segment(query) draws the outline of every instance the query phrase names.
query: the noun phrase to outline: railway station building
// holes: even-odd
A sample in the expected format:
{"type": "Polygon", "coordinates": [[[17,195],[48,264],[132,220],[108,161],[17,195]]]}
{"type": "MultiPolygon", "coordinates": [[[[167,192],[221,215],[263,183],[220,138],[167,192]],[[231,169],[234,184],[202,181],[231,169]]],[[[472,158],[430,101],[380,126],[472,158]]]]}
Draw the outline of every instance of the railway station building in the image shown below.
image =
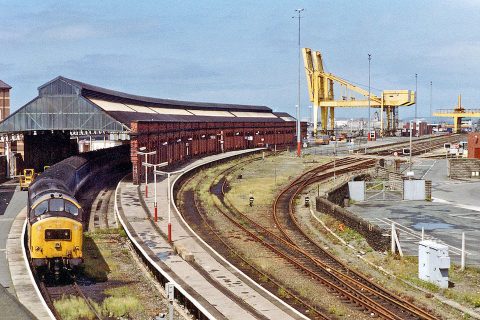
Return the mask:
{"type": "MultiPolygon", "coordinates": [[[[41,171],[44,166],[53,164],[81,151],[78,144],[83,144],[82,151],[122,144],[130,144],[134,181],[138,181],[141,164],[137,151],[141,147],[157,151],[157,155],[149,161],[158,163],[162,162],[177,163],[199,155],[223,152],[229,150],[259,147],[283,147],[295,143],[295,119],[286,113],[274,113],[269,107],[263,106],[180,101],[139,96],[103,88],[60,76],[38,87],[38,96],[0,122],[0,140],[4,142],[11,175],[21,167],[32,168],[41,171]],[[13,166],[11,144],[19,141],[24,143],[23,163],[13,166]]],[[[306,137],[306,123],[302,123],[302,137],[306,137]]]]}

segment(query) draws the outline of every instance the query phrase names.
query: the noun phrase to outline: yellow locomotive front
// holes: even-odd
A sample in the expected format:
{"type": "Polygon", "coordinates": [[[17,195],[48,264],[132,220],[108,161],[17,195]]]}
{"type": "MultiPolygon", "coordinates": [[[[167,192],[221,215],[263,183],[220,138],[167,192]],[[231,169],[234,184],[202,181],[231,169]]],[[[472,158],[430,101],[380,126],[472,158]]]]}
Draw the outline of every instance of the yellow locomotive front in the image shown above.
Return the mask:
{"type": "Polygon", "coordinates": [[[38,198],[35,202],[30,205],[28,235],[30,256],[32,263],[35,267],[46,267],[52,272],[58,274],[62,268],[73,268],[82,264],[83,260],[82,248],[83,240],[82,209],[75,199],[59,193],[50,193],[46,195],[38,198]]]}

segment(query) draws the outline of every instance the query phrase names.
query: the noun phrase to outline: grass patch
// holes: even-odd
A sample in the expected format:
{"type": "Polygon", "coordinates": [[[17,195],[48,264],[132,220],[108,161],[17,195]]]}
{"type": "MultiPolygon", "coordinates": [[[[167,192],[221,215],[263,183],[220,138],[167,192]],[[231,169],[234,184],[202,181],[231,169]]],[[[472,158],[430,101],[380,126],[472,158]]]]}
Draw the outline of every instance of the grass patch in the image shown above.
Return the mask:
{"type": "Polygon", "coordinates": [[[107,298],[103,301],[102,308],[102,314],[109,317],[128,317],[137,312],[141,310],[141,306],[139,300],[134,297],[124,296],[118,297],[112,296],[107,298]]]}
{"type": "Polygon", "coordinates": [[[105,295],[106,294],[110,296],[104,300],[102,306],[102,312],[105,316],[114,317],[128,317],[142,310],[142,308],[139,300],[131,295],[131,289],[127,286],[121,286],[123,287],[110,288],[104,291],[105,295]]]}
{"type": "Polygon", "coordinates": [[[110,269],[104,258],[111,256],[111,252],[100,251],[94,240],[88,232],[84,236],[83,250],[84,258],[83,271],[86,276],[98,282],[103,282],[107,280],[110,269]]]}
{"type": "Polygon", "coordinates": [[[90,309],[86,302],[82,299],[78,297],[72,296],[64,297],[62,299],[54,301],[54,306],[60,315],[63,320],[89,319],[95,319],[95,315],[90,309]]]}
{"type": "Polygon", "coordinates": [[[331,306],[328,310],[329,313],[333,315],[342,316],[346,315],[345,314],[343,310],[341,310],[338,308],[334,306],[331,306]]]}
{"type": "Polygon", "coordinates": [[[290,296],[286,290],[284,288],[280,287],[281,288],[278,288],[277,292],[279,297],[283,299],[287,299],[291,297],[290,296]]]}

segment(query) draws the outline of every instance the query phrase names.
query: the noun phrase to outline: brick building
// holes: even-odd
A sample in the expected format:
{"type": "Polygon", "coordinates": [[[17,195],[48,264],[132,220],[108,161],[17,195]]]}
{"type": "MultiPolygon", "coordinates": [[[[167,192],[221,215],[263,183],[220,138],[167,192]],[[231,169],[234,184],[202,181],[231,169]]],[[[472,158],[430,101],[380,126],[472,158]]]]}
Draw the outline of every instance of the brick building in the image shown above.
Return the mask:
{"type": "Polygon", "coordinates": [[[13,88],[1,80],[0,81],[0,121],[4,119],[10,115],[10,89],[13,88]]]}
{"type": "Polygon", "coordinates": [[[480,132],[473,132],[468,135],[468,158],[475,158],[480,159],[480,132]]]}

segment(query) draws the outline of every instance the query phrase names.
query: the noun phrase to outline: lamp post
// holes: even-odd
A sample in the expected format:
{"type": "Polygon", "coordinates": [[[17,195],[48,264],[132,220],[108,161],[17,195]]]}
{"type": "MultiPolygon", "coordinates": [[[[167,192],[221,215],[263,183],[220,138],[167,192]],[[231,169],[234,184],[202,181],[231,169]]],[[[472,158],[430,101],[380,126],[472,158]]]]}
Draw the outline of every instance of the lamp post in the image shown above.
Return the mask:
{"type": "Polygon", "coordinates": [[[432,91],[433,93],[432,87],[433,89],[433,83],[434,82],[430,81],[430,117],[432,117],[432,102],[433,98],[432,91]]]}
{"type": "Polygon", "coordinates": [[[415,128],[416,134],[414,135],[418,136],[418,133],[416,129],[417,127],[417,104],[418,88],[417,83],[418,85],[418,75],[419,74],[415,73],[415,117],[414,115],[415,128]]]}
{"type": "Polygon", "coordinates": [[[163,172],[165,171],[154,170],[154,174],[157,175],[155,174],[167,175],[167,196],[168,216],[168,225],[167,229],[168,241],[170,244],[172,241],[172,236],[171,215],[171,182],[170,177],[171,175],[183,172],[185,170],[181,170],[172,172],[163,172]]]}
{"type": "Polygon", "coordinates": [[[410,123],[410,134],[409,149],[410,147],[409,154],[409,170],[411,173],[412,169],[412,131],[413,133],[412,120],[410,123]]]}
{"type": "Polygon", "coordinates": [[[367,141],[371,140],[370,139],[371,121],[371,70],[371,54],[368,54],[368,99],[368,120],[367,137],[367,141]]]}
{"type": "Polygon", "coordinates": [[[297,12],[297,17],[291,17],[293,18],[297,18],[298,16],[298,101],[296,113],[297,115],[296,129],[297,137],[297,156],[300,157],[301,155],[301,139],[300,116],[301,94],[300,89],[301,91],[301,86],[300,82],[301,76],[301,41],[300,43],[301,37],[301,19],[302,17],[300,13],[304,11],[304,7],[299,9],[295,9],[295,12],[297,12]]]}
{"type": "MultiPolygon", "coordinates": [[[[141,147],[137,153],[139,155],[145,155],[145,159],[144,163],[148,163],[148,155],[151,155],[156,154],[156,151],[146,152],[145,153],[146,147],[141,147]]],[[[147,199],[148,195],[148,170],[146,166],[145,167],[145,196],[147,199]]]]}
{"type": "Polygon", "coordinates": [[[157,197],[157,175],[155,172],[157,169],[158,168],[163,167],[168,165],[168,162],[162,162],[164,163],[155,164],[143,163],[144,166],[148,167],[152,167],[154,168],[154,221],[157,222],[158,220],[158,216],[157,197]]]}

